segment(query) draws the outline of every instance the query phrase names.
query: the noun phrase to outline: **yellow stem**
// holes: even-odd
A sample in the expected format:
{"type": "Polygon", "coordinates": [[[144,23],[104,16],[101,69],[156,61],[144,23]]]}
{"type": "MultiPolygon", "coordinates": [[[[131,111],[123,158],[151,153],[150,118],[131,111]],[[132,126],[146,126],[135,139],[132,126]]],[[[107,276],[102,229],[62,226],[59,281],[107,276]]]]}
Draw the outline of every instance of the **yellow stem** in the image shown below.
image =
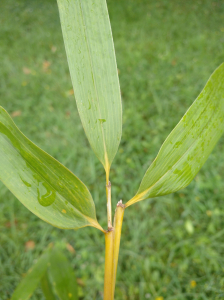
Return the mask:
{"type": "Polygon", "coordinates": [[[104,300],[113,300],[113,238],[114,240],[113,234],[113,230],[112,230],[105,232],[105,266],[104,285],[104,300]]]}
{"type": "Polygon", "coordinates": [[[120,242],[122,226],[123,219],[125,207],[122,203],[122,200],[120,200],[117,205],[116,212],[115,210],[114,227],[114,244],[113,263],[113,298],[111,299],[114,299],[115,286],[116,282],[117,267],[119,254],[120,242]]]}
{"type": "Polygon", "coordinates": [[[111,203],[111,182],[109,181],[107,182],[106,183],[106,187],[107,203],[107,215],[108,225],[108,229],[112,228],[112,210],[111,206],[112,208],[111,203]]]}

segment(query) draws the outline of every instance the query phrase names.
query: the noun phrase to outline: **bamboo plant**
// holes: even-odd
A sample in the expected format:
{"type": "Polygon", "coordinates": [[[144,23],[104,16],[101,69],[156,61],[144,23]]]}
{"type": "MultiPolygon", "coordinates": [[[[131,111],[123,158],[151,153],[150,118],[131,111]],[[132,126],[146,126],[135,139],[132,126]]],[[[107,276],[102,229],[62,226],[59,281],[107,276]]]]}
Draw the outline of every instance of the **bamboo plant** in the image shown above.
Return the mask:
{"type": "Polygon", "coordinates": [[[167,138],[161,147],[155,159],[144,175],[136,195],[124,204],[120,200],[117,205],[114,218],[112,218],[110,168],[120,143],[122,130],[122,103],[113,41],[106,0],[58,0],[58,4],[62,30],[69,67],[76,101],[81,121],[90,144],[93,150],[105,169],[106,202],[108,227],[104,230],[96,219],[95,205],[92,196],[84,183],[65,167],[52,157],[34,144],[21,133],[5,110],[0,107],[0,179],[19,200],[32,212],[43,220],[57,227],[64,229],[76,229],[87,226],[91,226],[101,231],[105,236],[105,261],[104,300],[113,300],[114,296],[119,250],[123,217],[125,209],[139,201],[172,193],[184,188],[191,182],[205,162],[224,130],[224,64],[220,65],[211,76],[200,94],[167,138]]]}

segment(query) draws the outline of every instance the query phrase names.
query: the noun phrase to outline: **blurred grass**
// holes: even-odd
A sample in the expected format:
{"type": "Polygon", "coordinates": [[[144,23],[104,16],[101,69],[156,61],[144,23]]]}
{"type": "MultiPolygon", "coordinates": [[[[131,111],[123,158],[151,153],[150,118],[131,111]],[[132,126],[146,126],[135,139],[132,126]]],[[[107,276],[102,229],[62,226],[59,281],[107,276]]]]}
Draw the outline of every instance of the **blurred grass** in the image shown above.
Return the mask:
{"type": "MultiPolygon", "coordinates": [[[[108,0],[119,71],[123,103],[123,138],[111,170],[114,208],[119,199],[128,200],[134,195],[145,171],[156,155],[163,141],[202,89],[213,70],[224,61],[224,5],[222,1],[188,1],[108,0]]],[[[188,188],[175,194],[141,202],[126,210],[123,227],[116,294],[116,299],[123,300],[151,299],[184,300],[224,299],[224,211],[223,207],[224,187],[224,139],[222,138],[205,165],[188,188]]],[[[86,183],[93,195],[99,220],[102,226],[106,227],[105,182],[103,169],[90,149],[80,122],[75,104],[62,38],[56,2],[52,0],[2,0],[0,6],[0,56],[1,60],[0,75],[0,104],[12,114],[17,125],[30,139],[69,168],[86,183]]],[[[102,299],[104,262],[104,238],[99,231],[87,228],[76,231],[63,231],[46,224],[30,213],[0,182],[0,300],[7,300],[20,279],[47,245],[52,242],[65,246],[69,242],[77,253],[67,253],[79,279],[80,300],[102,299]],[[29,250],[25,247],[26,241],[34,241],[35,247],[29,250]]],[[[31,299],[43,299],[42,292],[38,290],[31,299]]]]}

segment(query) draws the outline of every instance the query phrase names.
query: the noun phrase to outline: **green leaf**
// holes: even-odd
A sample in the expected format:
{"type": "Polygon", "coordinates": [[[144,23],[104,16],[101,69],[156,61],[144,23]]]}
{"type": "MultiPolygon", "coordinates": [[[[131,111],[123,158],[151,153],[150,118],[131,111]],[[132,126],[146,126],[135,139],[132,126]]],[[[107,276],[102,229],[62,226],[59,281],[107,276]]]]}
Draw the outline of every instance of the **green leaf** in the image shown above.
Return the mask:
{"type": "Polygon", "coordinates": [[[127,202],[126,208],[136,202],[149,198],[165,195],[179,190],[187,186],[193,179],[205,162],[219,139],[223,133],[224,129],[224,64],[221,64],[211,76],[206,85],[198,97],[180,121],[167,138],[161,148],[156,158],[149,168],[144,176],[138,191],[134,198],[127,202]]]}
{"type": "Polygon", "coordinates": [[[17,287],[12,296],[11,300],[25,300],[29,299],[37,287],[42,277],[46,271],[48,266],[49,258],[49,252],[47,251],[40,257],[34,266],[30,269],[17,287]]]}
{"type": "Polygon", "coordinates": [[[52,285],[49,279],[48,272],[45,272],[45,273],[42,278],[41,281],[41,287],[44,295],[46,299],[47,300],[56,300],[56,298],[53,291],[52,286],[52,285]]]}
{"type": "Polygon", "coordinates": [[[4,109],[0,106],[0,179],[19,200],[32,212],[45,221],[57,227],[67,229],[73,229],[88,226],[93,226],[102,230],[96,219],[95,208],[93,200],[90,193],[85,185],[72,173],[55,159],[39,148],[35,145],[21,133],[15,125],[10,117],[4,109]]]}
{"type": "Polygon", "coordinates": [[[51,276],[54,287],[57,294],[61,300],[77,300],[78,298],[78,293],[77,280],[74,271],[71,266],[67,259],[58,249],[54,249],[52,252],[50,260],[49,275],[51,276]]]}
{"type": "Polygon", "coordinates": [[[111,163],[116,153],[120,142],[122,129],[122,114],[121,99],[118,75],[112,35],[107,7],[106,0],[87,0],[58,0],[59,11],[66,52],[76,100],[82,123],[91,146],[97,156],[102,163],[108,176],[111,163]]]}

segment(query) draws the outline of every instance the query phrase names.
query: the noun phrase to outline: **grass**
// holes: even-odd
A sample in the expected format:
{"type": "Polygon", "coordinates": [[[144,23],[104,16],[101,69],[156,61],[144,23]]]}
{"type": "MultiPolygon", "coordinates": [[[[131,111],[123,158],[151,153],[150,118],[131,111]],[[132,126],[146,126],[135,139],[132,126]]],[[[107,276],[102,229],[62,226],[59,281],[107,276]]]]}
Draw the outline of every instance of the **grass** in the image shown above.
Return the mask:
{"type": "MultiPolygon", "coordinates": [[[[114,208],[119,198],[126,202],[134,195],[147,168],[155,157],[163,141],[200,92],[213,70],[224,61],[224,4],[220,1],[188,1],[108,0],[119,71],[123,103],[123,132],[122,141],[112,167],[111,176],[114,208]]],[[[224,299],[224,223],[223,219],[224,171],[224,139],[222,138],[193,182],[185,189],[174,194],[140,202],[125,211],[117,282],[116,299],[123,300],[191,300],[224,299]]],[[[92,152],[83,131],[76,107],[64,49],[56,2],[51,0],[28,1],[24,0],[2,0],[0,14],[1,56],[0,81],[0,104],[14,116],[14,121],[26,136],[69,168],[89,187],[94,199],[100,224],[106,228],[105,181],[103,169],[92,152]]],[[[75,232],[56,229],[40,220],[19,203],[0,182],[0,300],[8,300],[20,279],[45,247],[52,242],[66,249],[67,244],[74,246],[75,252],[65,250],[78,277],[80,299],[87,300],[97,299],[102,300],[104,261],[104,238],[100,232],[91,228],[82,229],[75,232]],[[34,241],[35,248],[27,250],[27,241],[34,241]]],[[[39,289],[31,299],[44,299],[39,289]]]]}

